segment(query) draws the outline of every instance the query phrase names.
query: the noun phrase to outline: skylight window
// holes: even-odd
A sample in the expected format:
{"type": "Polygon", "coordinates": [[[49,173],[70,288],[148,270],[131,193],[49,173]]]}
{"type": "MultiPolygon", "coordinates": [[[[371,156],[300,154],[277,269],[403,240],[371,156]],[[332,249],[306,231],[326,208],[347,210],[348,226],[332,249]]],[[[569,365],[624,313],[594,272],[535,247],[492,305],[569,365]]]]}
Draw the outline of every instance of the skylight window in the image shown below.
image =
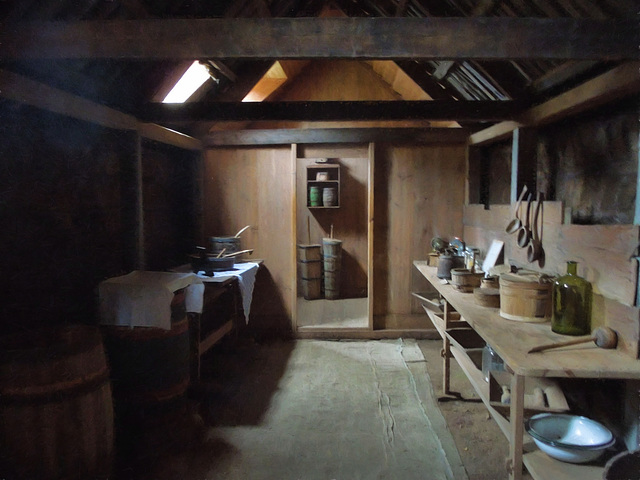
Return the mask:
{"type": "Polygon", "coordinates": [[[210,76],[206,68],[196,60],[187,70],[180,79],[163,100],[162,103],[183,103],[195,93],[206,81],[210,76]]]}

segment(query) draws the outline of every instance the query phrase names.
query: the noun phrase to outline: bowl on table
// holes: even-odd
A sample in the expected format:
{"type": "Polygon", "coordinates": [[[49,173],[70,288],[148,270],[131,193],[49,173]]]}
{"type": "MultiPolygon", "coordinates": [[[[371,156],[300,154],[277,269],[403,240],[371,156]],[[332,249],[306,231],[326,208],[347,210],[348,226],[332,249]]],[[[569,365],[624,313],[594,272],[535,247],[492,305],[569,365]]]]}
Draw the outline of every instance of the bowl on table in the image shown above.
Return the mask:
{"type": "Polygon", "coordinates": [[[609,448],[614,445],[615,439],[611,431],[601,424],[584,416],[565,414],[542,413],[533,416],[525,423],[526,430],[540,449],[548,455],[561,461],[572,463],[584,463],[596,460],[609,448]]]}

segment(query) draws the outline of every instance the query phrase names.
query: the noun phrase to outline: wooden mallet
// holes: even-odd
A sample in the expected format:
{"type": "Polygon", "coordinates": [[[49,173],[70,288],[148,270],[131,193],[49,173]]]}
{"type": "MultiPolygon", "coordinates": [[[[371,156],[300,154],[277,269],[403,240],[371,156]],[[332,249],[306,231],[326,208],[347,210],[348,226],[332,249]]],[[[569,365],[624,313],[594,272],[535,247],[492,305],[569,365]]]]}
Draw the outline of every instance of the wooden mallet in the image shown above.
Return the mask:
{"type": "Polygon", "coordinates": [[[618,339],[615,331],[607,327],[600,327],[593,331],[592,335],[588,337],[582,337],[567,341],[560,342],[538,346],[531,349],[527,353],[532,353],[541,352],[550,349],[560,347],[586,343],[593,341],[598,347],[606,349],[612,349],[616,348],[618,339]]]}

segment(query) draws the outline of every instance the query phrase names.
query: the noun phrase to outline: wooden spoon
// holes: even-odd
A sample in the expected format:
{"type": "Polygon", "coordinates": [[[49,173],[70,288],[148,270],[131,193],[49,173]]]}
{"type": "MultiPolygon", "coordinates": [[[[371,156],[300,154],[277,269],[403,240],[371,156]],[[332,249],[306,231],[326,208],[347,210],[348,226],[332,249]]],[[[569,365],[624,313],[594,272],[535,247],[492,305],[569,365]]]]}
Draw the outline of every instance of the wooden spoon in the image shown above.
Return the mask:
{"type": "Polygon", "coordinates": [[[527,353],[532,353],[541,352],[550,349],[565,346],[587,343],[593,341],[598,347],[606,349],[614,349],[617,345],[617,333],[609,327],[600,327],[595,330],[590,337],[583,337],[567,341],[543,345],[533,348],[527,353]]]}
{"type": "Polygon", "coordinates": [[[532,228],[532,237],[528,246],[527,253],[527,257],[529,262],[531,263],[539,259],[543,253],[542,244],[539,237],[538,228],[538,219],[540,211],[542,207],[542,195],[538,191],[537,201],[532,228]]]}
{"type": "Polygon", "coordinates": [[[514,210],[514,218],[507,226],[505,230],[507,233],[512,234],[516,232],[521,227],[522,223],[519,217],[519,213],[522,201],[527,190],[527,186],[524,185],[517,202],[516,206],[514,210]]]}
{"type": "Polygon", "coordinates": [[[527,204],[525,224],[520,227],[518,231],[517,241],[518,247],[524,248],[528,245],[531,234],[530,229],[530,218],[532,194],[531,193],[528,195],[527,204]]]}
{"type": "Polygon", "coordinates": [[[228,258],[237,256],[242,254],[247,253],[251,254],[254,250],[252,249],[245,249],[247,250],[243,250],[231,253],[224,255],[224,258],[228,258]]]}

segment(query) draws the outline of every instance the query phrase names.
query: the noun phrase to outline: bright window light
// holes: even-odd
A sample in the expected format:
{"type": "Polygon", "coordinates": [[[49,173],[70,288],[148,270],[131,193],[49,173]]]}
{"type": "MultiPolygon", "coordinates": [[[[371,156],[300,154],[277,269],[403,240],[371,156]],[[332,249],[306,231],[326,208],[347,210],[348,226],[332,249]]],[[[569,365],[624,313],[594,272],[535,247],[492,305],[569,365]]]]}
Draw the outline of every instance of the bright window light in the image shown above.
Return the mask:
{"type": "Polygon", "coordinates": [[[208,71],[199,61],[194,61],[193,63],[163,100],[162,103],[184,103],[188,98],[192,96],[194,92],[204,84],[206,80],[210,78],[208,71]]]}

